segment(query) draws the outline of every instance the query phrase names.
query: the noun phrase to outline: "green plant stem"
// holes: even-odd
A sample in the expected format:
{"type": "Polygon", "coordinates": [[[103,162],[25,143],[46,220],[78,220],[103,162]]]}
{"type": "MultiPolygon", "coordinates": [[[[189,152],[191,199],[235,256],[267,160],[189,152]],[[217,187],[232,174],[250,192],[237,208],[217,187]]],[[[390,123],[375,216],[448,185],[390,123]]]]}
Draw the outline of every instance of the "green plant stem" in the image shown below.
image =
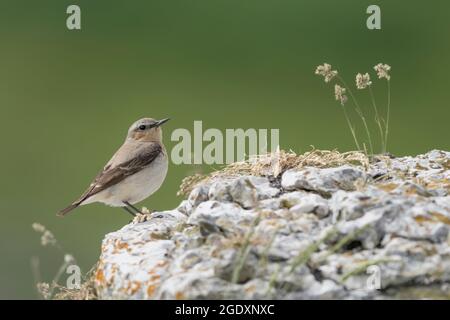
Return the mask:
{"type": "Polygon", "coordinates": [[[358,237],[361,234],[371,226],[367,224],[363,226],[362,227],[355,230],[341,238],[337,243],[330,248],[324,256],[319,259],[316,263],[320,263],[323,261],[332,254],[336,252],[351,241],[358,237]]]}
{"type": "Polygon", "coordinates": [[[364,151],[364,152],[367,156],[368,154],[367,148],[365,143],[363,143],[364,151]]]}
{"type": "Polygon", "coordinates": [[[231,282],[236,284],[239,280],[240,273],[245,263],[249,253],[251,249],[250,245],[251,239],[254,233],[256,227],[259,223],[261,219],[260,214],[258,214],[258,216],[253,220],[252,224],[249,229],[245,236],[242,247],[238,255],[235,266],[233,270],[232,275],[231,282]]]}
{"type": "Polygon", "coordinates": [[[387,113],[385,127],[385,143],[384,141],[385,149],[385,153],[387,150],[388,135],[389,129],[389,125],[390,111],[391,97],[390,80],[387,80],[387,93],[388,97],[387,106],[387,113]]]}
{"type": "Polygon", "coordinates": [[[289,273],[290,273],[294,272],[296,268],[308,262],[311,256],[315,251],[319,249],[320,245],[337,233],[337,229],[334,227],[326,233],[323,237],[315,241],[314,241],[309,245],[295,257],[291,266],[289,273]]]}
{"type": "Polygon", "coordinates": [[[31,268],[34,281],[34,285],[39,298],[45,298],[38,289],[38,285],[41,281],[40,262],[39,258],[34,256],[31,259],[31,268]]]}
{"type": "Polygon", "coordinates": [[[270,293],[274,287],[275,284],[277,280],[280,268],[280,266],[278,263],[274,272],[271,276],[269,282],[267,292],[266,290],[266,295],[270,294],[270,293]]]}
{"type": "Polygon", "coordinates": [[[360,107],[352,91],[343,78],[338,75],[337,77],[342,84],[348,91],[355,105],[355,109],[358,115],[361,119],[363,123],[369,143],[370,149],[371,154],[373,154],[373,146],[369,128],[368,127],[367,122],[361,108],[360,107]]]}
{"type": "Polygon", "coordinates": [[[61,277],[64,273],[69,265],[73,263],[72,261],[64,261],[63,263],[58,270],[58,271],[51,283],[50,288],[49,295],[49,299],[51,299],[53,298],[55,289],[58,284],[61,277]]]}
{"type": "Polygon", "coordinates": [[[345,106],[342,106],[345,117],[350,130],[354,140],[356,146],[358,150],[361,150],[359,143],[356,136],[355,131],[352,125],[347,112],[345,106]]]}
{"type": "Polygon", "coordinates": [[[381,119],[379,115],[378,110],[373,92],[373,91],[370,85],[369,88],[369,92],[371,97],[372,105],[374,109],[375,113],[375,120],[378,126],[380,135],[382,149],[382,153],[384,153],[386,152],[384,140],[385,140],[385,136],[383,128],[382,129],[381,119]]]}
{"type": "Polygon", "coordinates": [[[356,267],[345,274],[340,279],[342,283],[346,282],[347,279],[354,275],[357,275],[362,273],[366,271],[369,266],[385,263],[394,262],[396,262],[396,260],[387,258],[382,258],[378,259],[368,260],[357,265],[356,267]]]}
{"type": "Polygon", "coordinates": [[[260,266],[262,267],[267,265],[268,257],[269,250],[270,250],[276,237],[278,230],[278,228],[276,228],[276,229],[273,233],[268,243],[265,247],[262,254],[260,261],[260,266]]]}

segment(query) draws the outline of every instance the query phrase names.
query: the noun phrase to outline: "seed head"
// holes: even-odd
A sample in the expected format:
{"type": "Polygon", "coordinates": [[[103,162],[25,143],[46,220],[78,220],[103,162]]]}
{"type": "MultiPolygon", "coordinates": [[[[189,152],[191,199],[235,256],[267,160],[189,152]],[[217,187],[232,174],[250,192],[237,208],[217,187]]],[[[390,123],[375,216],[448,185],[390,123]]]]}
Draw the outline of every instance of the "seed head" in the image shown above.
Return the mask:
{"type": "Polygon", "coordinates": [[[57,241],[52,232],[47,229],[46,228],[44,225],[38,223],[34,223],[33,222],[32,227],[36,232],[41,233],[41,245],[44,246],[50,245],[55,246],[57,245],[57,241]]]}
{"type": "Polygon", "coordinates": [[[50,286],[48,283],[40,282],[36,284],[38,292],[42,295],[42,297],[45,299],[49,299],[50,297],[50,286]]]}
{"type": "Polygon", "coordinates": [[[371,85],[372,83],[370,79],[370,77],[368,73],[365,73],[364,75],[360,73],[358,73],[356,77],[356,85],[357,89],[364,89],[371,85]]]}
{"type": "Polygon", "coordinates": [[[375,66],[374,65],[374,69],[377,73],[379,79],[385,78],[386,79],[389,81],[390,79],[390,75],[387,73],[389,72],[391,68],[389,65],[380,63],[375,66]]]}
{"type": "Polygon", "coordinates": [[[42,233],[46,231],[45,225],[44,227],[42,224],[37,223],[33,223],[32,226],[33,230],[37,232],[42,233]]]}
{"type": "Polygon", "coordinates": [[[75,258],[70,254],[66,254],[65,253],[64,258],[65,263],[69,264],[75,262],[75,258]]]}
{"type": "Polygon", "coordinates": [[[318,75],[323,76],[326,83],[330,82],[338,73],[336,70],[332,70],[332,66],[329,64],[325,63],[322,65],[320,65],[316,67],[316,69],[315,74],[318,75]]]}
{"type": "Polygon", "coordinates": [[[346,95],[345,96],[346,89],[342,87],[337,84],[335,86],[335,97],[337,101],[340,101],[341,105],[344,106],[348,99],[346,95]]]}
{"type": "Polygon", "coordinates": [[[47,230],[42,234],[41,239],[41,245],[43,246],[52,245],[56,245],[56,239],[52,233],[48,230],[47,230]]]}

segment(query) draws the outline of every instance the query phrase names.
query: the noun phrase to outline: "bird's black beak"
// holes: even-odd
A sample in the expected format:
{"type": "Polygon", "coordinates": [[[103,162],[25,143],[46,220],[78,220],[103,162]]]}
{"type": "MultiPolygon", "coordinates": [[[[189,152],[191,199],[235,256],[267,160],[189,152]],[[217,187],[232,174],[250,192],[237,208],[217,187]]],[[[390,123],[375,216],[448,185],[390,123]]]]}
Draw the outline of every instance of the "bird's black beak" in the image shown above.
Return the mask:
{"type": "Polygon", "coordinates": [[[166,118],[161,120],[160,120],[156,123],[156,127],[158,127],[165,123],[166,122],[170,120],[170,118],[166,118]]]}

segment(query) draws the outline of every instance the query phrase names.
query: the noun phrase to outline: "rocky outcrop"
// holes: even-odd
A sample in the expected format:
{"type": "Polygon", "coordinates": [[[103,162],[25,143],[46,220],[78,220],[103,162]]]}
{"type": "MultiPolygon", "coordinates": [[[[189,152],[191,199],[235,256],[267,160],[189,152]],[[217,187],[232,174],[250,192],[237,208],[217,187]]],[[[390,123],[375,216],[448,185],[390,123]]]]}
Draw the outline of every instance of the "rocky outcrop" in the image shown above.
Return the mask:
{"type": "Polygon", "coordinates": [[[271,175],[262,176],[235,174],[216,176],[198,183],[177,209],[152,213],[142,217],[105,237],[95,279],[99,297],[105,299],[259,299],[382,298],[399,296],[405,298],[423,297],[422,293],[434,288],[433,297],[450,297],[450,152],[435,150],[416,157],[391,158],[387,157],[374,158],[367,166],[349,163],[330,167],[297,166],[284,170],[277,176],[271,175]]]}

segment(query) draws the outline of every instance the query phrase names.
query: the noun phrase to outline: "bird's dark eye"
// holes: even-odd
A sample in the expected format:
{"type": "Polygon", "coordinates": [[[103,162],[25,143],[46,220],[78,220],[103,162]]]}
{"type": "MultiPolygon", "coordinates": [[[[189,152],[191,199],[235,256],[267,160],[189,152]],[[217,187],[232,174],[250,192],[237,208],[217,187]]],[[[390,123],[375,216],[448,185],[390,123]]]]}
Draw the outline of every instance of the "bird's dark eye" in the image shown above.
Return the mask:
{"type": "Polygon", "coordinates": [[[146,129],[146,126],[145,125],[141,125],[138,127],[140,131],[141,129],[142,131],[146,129]]]}

